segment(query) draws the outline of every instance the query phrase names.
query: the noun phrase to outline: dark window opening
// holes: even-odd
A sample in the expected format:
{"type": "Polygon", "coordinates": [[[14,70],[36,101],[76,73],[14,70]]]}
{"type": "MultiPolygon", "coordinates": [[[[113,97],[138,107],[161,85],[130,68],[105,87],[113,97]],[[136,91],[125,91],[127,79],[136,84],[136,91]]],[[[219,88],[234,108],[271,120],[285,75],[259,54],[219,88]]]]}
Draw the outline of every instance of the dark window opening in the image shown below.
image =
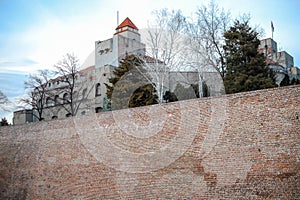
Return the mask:
{"type": "Polygon", "coordinates": [[[96,114],[97,113],[101,112],[103,108],[101,107],[96,107],[95,110],[96,114]]]}
{"type": "Polygon", "coordinates": [[[101,84],[99,83],[97,83],[95,89],[95,96],[101,96],[101,84]]]}
{"type": "Polygon", "coordinates": [[[57,94],[54,98],[54,104],[57,105],[59,104],[59,96],[57,94]]]}
{"type": "Polygon", "coordinates": [[[63,103],[69,103],[69,97],[68,93],[65,93],[63,96],[63,103]]]}

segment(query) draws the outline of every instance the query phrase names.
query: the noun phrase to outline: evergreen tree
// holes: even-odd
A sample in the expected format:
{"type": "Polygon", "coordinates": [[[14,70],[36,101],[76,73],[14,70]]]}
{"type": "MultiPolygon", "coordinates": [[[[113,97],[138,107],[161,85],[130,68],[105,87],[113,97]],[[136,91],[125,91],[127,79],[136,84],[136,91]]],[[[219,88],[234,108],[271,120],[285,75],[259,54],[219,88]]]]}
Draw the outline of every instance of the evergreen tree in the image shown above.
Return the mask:
{"type": "Polygon", "coordinates": [[[126,73],[134,68],[134,65],[138,66],[142,66],[141,65],[143,61],[133,55],[130,55],[120,61],[120,66],[113,71],[113,77],[111,78],[109,78],[109,83],[110,81],[111,85],[105,84],[107,88],[107,95],[108,99],[111,99],[114,88],[114,86],[125,74],[126,73]]]}
{"type": "Polygon", "coordinates": [[[131,96],[129,102],[129,106],[130,108],[144,106],[156,104],[158,103],[157,100],[158,98],[156,94],[155,93],[156,91],[152,84],[147,84],[143,86],[142,86],[135,90],[133,94],[131,96]]]}
{"type": "Polygon", "coordinates": [[[187,86],[189,87],[185,87],[181,84],[179,83],[178,82],[175,88],[174,93],[178,99],[179,100],[185,100],[197,98],[196,94],[193,87],[191,86],[193,85],[187,86]]]}
{"type": "Polygon", "coordinates": [[[291,85],[295,85],[300,84],[300,80],[296,78],[293,78],[291,81],[291,85]]]}
{"type": "Polygon", "coordinates": [[[239,92],[256,90],[261,89],[275,87],[275,80],[271,77],[270,73],[270,69],[266,66],[265,61],[263,54],[259,53],[257,49],[260,43],[259,39],[257,37],[258,33],[249,26],[249,21],[241,22],[237,20],[234,24],[229,30],[224,33],[225,41],[224,50],[225,54],[226,66],[226,73],[224,78],[224,82],[226,93],[235,93],[239,92]]]}
{"type": "MultiPolygon", "coordinates": [[[[210,96],[210,92],[208,87],[205,81],[202,82],[203,93],[203,97],[208,97],[210,96]]],[[[199,91],[199,84],[191,84],[192,87],[194,91],[197,98],[200,98],[199,91]]]]}
{"type": "Polygon", "coordinates": [[[120,61],[120,66],[113,71],[113,77],[109,79],[110,84],[105,84],[107,88],[107,97],[110,105],[108,106],[112,110],[122,109],[130,107],[135,107],[149,105],[157,103],[157,95],[155,95],[155,90],[152,84],[144,84],[149,81],[143,77],[144,68],[142,67],[144,62],[140,59],[134,55],[129,55],[120,61]]]}
{"type": "Polygon", "coordinates": [[[0,126],[8,126],[9,124],[6,118],[4,118],[6,117],[2,118],[0,122],[0,126]]]}
{"type": "Polygon", "coordinates": [[[163,97],[164,100],[168,103],[169,102],[173,102],[178,101],[178,99],[176,95],[172,92],[168,91],[166,91],[164,96],[163,97]]]}
{"type": "Polygon", "coordinates": [[[280,86],[286,86],[290,85],[290,83],[289,76],[287,75],[285,75],[283,80],[280,82],[280,86]]]}

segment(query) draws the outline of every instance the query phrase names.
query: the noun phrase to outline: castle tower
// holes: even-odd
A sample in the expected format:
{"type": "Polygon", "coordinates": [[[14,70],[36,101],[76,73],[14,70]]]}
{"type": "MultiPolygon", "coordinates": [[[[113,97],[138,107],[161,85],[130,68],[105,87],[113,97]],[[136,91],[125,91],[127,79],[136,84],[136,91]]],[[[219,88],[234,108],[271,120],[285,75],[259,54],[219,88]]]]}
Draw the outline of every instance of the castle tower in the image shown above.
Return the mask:
{"type": "Polygon", "coordinates": [[[127,38],[129,38],[140,42],[140,35],[138,31],[138,29],[132,21],[127,17],[116,29],[116,31],[115,35],[121,35],[127,38]]]}
{"type": "Polygon", "coordinates": [[[258,48],[259,52],[264,54],[266,58],[272,59],[272,55],[277,52],[277,43],[271,38],[266,38],[268,39],[264,39],[260,41],[260,44],[258,48]]]}
{"type": "Polygon", "coordinates": [[[141,37],[135,24],[127,17],[122,23],[117,26],[116,31],[112,38],[107,40],[101,41],[95,41],[95,63],[97,68],[107,65],[111,65],[116,67],[119,65],[119,61],[127,55],[132,54],[141,55],[145,54],[145,44],[141,43],[141,37]]]}

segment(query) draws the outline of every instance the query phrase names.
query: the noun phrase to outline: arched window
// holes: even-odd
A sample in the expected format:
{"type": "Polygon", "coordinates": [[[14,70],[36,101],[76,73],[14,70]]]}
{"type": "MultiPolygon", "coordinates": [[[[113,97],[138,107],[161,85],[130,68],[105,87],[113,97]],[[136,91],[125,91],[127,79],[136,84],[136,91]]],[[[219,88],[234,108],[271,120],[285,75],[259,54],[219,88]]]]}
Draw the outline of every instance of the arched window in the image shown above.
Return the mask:
{"type": "Polygon", "coordinates": [[[63,96],[63,103],[69,103],[69,97],[68,93],[65,93],[63,96]]]}
{"type": "Polygon", "coordinates": [[[99,83],[97,83],[95,89],[95,96],[100,96],[101,94],[101,84],[99,83]]]}
{"type": "Polygon", "coordinates": [[[37,87],[35,87],[34,92],[36,92],[36,94],[39,90],[39,88],[37,87]]]}
{"type": "Polygon", "coordinates": [[[52,106],[53,106],[53,102],[51,98],[49,97],[47,97],[46,100],[46,106],[49,106],[47,107],[52,106]]]}
{"type": "Polygon", "coordinates": [[[103,108],[101,107],[96,107],[95,110],[96,114],[97,113],[101,112],[103,108]]]}
{"type": "Polygon", "coordinates": [[[54,98],[54,103],[55,105],[59,105],[59,96],[57,94],[54,98]]]}

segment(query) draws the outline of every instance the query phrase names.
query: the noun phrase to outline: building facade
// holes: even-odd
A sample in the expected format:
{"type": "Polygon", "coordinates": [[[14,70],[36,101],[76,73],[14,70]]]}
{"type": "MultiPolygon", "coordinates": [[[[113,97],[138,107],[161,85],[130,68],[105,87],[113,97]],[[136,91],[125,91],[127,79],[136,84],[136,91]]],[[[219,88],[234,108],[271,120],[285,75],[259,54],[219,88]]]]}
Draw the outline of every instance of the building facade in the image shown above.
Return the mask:
{"type": "MultiPolygon", "coordinates": [[[[118,25],[112,38],[105,40],[95,41],[95,46],[94,50],[88,57],[82,66],[82,70],[78,73],[78,77],[73,96],[76,109],[74,115],[87,115],[93,113],[103,112],[108,110],[108,100],[106,94],[107,90],[105,84],[109,84],[109,78],[113,77],[113,72],[119,65],[121,60],[128,55],[133,54],[144,58],[148,65],[154,64],[153,58],[146,56],[146,45],[141,41],[141,37],[139,30],[128,17],[122,23],[118,25]]],[[[224,86],[221,77],[217,75],[217,72],[202,72],[201,79],[198,72],[188,72],[170,71],[163,82],[163,92],[169,91],[175,94],[180,101],[189,98],[197,98],[193,86],[200,84],[200,79],[204,80],[207,87],[208,92],[210,96],[216,96],[225,94],[224,86]]],[[[292,80],[300,81],[300,70],[294,66],[294,61],[292,56],[285,51],[278,52],[277,43],[271,38],[261,40],[258,51],[264,54],[266,58],[266,64],[275,72],[276,82],[278,86],[287,75],[292,80]]],[[[67,111],[69,94],[65,93],[60,93],[53,97],[46,98],[45,107],[43,111],[43,118],[46,120],[69,117],[71,113],[67,111]]],[[[14,116],[13,120],[14,124],[20,124],[37,121],[34,111],[28,109],[14,112],[14,116]]],[[[66,85],[59,77],[47,83],[47,90],[54,91],[66,85]]],[[[153,77],[158,74],[150,74],[153,77]]],[[[128,103],[124,101],[124,106],[128,103]]]]}
{"type": "MultiPolygon", "coordinates": [[[[75,115],[86,115],[100,112],[107,111],[108,100],[106,94],[106,88],[105,84],[109,84],[109,78],[113,77],[113,72],[119,65],[121,60],[128,55],[133,54],[143,58],[148,65],[154,64],[153,58],[146,56],[146,45],[141,42],[141,37],[139,30],[129,18],[126,18],[122,23],[118,25],[112,38],[104,40],[95,41],[95,48],[91,55],[90,54],[82,66],[83,69],[78,73],[73,95],[73,100],[75,103],[75,115]]],[[[70,94],[66,93],[57,93],[54,98],[52,97],[46,98],[43,111],[43,119],[48,120],[68,117],[72,115],[67,109],[69,105],[68,99],[70,94]]],[[[191,85],[199,83],[199,75],[195,72],[169,72],[163,83],[163,92],[168,90],[174,92],[177,85],[181,85],[188,90],[191,90],[191,85]]],[[[34,111],[32,111],[30,116],[28,109],[26,112],[22,111],[18,111],[14,112],[14,124],[22,124],[28,122],[38,121],[36,117],[34,117],[34,111]]],[[[52,80],[47,83],[47,90],[54,91],[66,86],[66,83],[59,77],[52,80]]],[[[223,84],[214,84],[218,86],[210,87],[211,91],[210,94],[211,96],[224,94],[223,84]]],[[[210,75],[211,73],[204,73],[207,76],[214,77],[210,75]]],[[[213,78],[210,84],[214,85],[213,78]]]]}
{"type": "MultiPolygon", "coordinates": [[[[83,70],[79,72],[73,96],[76,103],[76,115],[84,115],[95,112],[100,112],[105,110],[104,106],[106,100],[106,87],[104,83],[109,83],[108,79],[112,77],[112,71],[119,65],[119,61],[125,56],[129,54],[145,54],[145,45],[141,42],[141,38],[138,29],[130,19],[126,18],[116,29],[116,32],[111,39],[95,41],[95,49],[93,52],[94,55],[89,56],[82,66],[83,70]]],[[[43,110],[43,118],[46,120],[58,118],[62,118],[70,116],[70,113],[66,111],[68,94],[57,94],[54,99],[50,97],[46,98],[45,107],[43,110]]],[[[14,124],[21,124],[27,122],[37,121],[36,117],[34,117],[34,112],[31,117],[28,117],[28,110],[26,113],[26,117],[20,115],[24,115],[24,111],[16,111],[14,114],[14,124]]],[[[64,82],[59,77],[49,81],[46,89],[54,91],[62,87],[65,87],[64,82]]]]}
{"type": "Polygon", "coordinates": [[[295,67],[294,66],[294,60],[292,56],[285,51],[282,51],[278,52],[277,46],[277,42],[275,41],[271,38],[267,38],[262,40],[261,39],[260,44],[258,50],[265,55],[266,59],[277,63],[285,68],[295,67]]]}
{"type": "MultiPolygon", "coordinates": [[[[70,108],[69,102],[70,94],[66,93],[59,93],[54,96],[46,98],[43,111],[43,119],[48,120],[68,117],[74,115],[88,115],[92,113],[104,112],[110,109],[108,106],[108,101],[106,93],[107,89],[105,84],[109,84],[109,78],[113,77],[113,72],[119,65],[121,60],[127,56],[133,54],[141,58],[148,66],[156,64],[164,65],[164,62],[155,62],[153,58],[146,55],[146,45],[141,41],[141,37],[139,30],[128,17],[122,23],[118,25],[112,38],[105,40],[95,41],[95,48],[82,65],[82,70],[78,72],[74,92],[72,95],[76,110],[73,115],[65,108],[70,108]]],[[[149,81],[153,83],[156,76],[165,76],[162,82],[162,92],[170,91],[176,95],[179,100],[189,99],[197,97],[194,86],[201,84],[199,74],[200,73],[191,71],[170,71],[162,75],[160,72],[153,72],[149,70],[146,79],[143,73],[141,79],[145,79],[149,85],[149,81]]],[[[201,73],[201,80],[205,80],[206,85],[208,85],[207,89],[210,96],[216,96],[225,94],[225,91],[222,79],[217,72],[204,72],[201,73]]],[[[14,112],[14,124],[22,124],[28,122],[39,121],[34,115],[34,111],[27,112],[19,111],[14,112]]],[[[55,91],[62,87],[66,87],[66,83],[58,77],[49,81],[46,89],[50,91],[55,91]]],[[[131,92],[128,92],[126,99],[130,99],[131,92]]],[[[125,107],[129,102],[124,102],[125,107]]],[[[132,88],[133,91],[138,88],[132,88]]],[[[121,85],[122,81],[120,81],[119,86],[121,85]]],[[[125,92],[121,90],[120,93],[125,92]]]]}
{"type": "Polygon", "coordinates": [[[300,81],[300,75],[297,70],[298,68],[294,66],[294,60],[292,56],[285,51],[280,51],[278,52],[277,46],[277,42],[275,41],[271,38],[267,38],[260,41],[260,44],[258,48],[259,52],[263,53],[266,58],[266,64],[274,71],[276,80],[276,84],[279,86],[286,76],[287,77],[289,78],[290,82],[294,79],[300,81]]]}
{"type": "Polygon", "coordinates": [[[17,125],[27,123],[33,122],[33,110],[29,109],[24,109],[26,110],[22,110],[16,111],[14,112],[13,123],[15,125],[17,125]]]}

